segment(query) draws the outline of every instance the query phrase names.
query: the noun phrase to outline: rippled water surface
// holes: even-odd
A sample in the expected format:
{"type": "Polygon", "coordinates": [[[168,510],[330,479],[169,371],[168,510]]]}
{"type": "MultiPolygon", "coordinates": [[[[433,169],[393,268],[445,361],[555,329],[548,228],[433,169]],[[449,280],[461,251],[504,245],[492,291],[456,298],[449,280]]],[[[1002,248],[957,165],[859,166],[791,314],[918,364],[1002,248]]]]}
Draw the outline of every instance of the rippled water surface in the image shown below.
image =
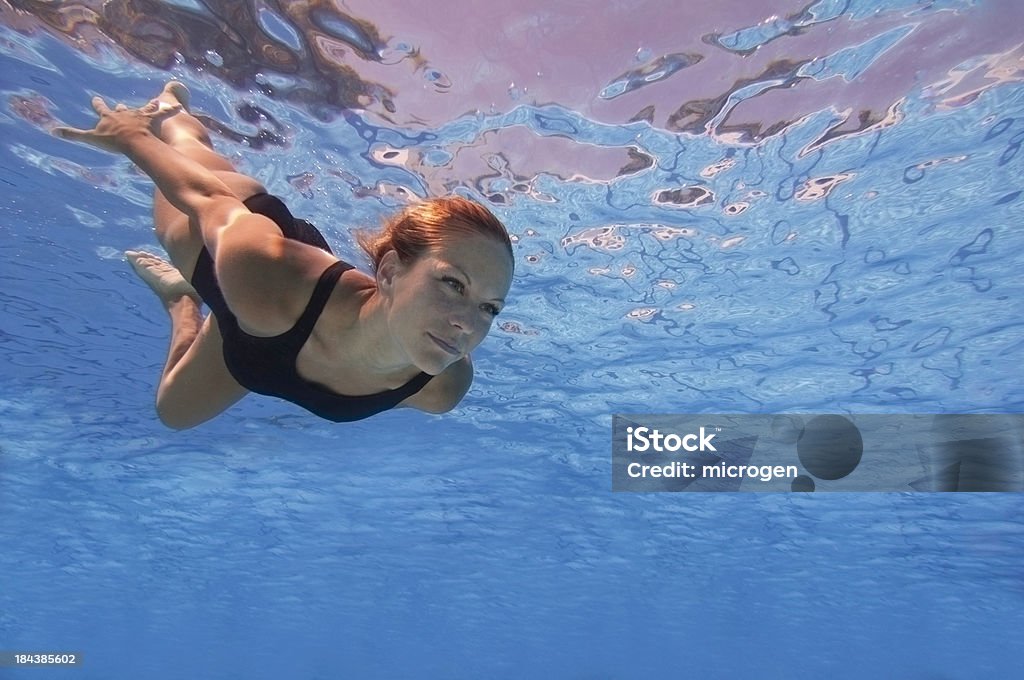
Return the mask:
{"type": "Polygon", "coordinates": [[[1009,0],[666,2],[481,4],[345,1],[0,1],[0,650],[80,650],[83,668],[48,671],[0,670],[0,677],[591,678],[1008,678],[1018,674],[1024,616],[1022,497],[1014,494],[613,495],[610,491],[610,415],[625,412],[1022,412],[1023,265],[1024,9],[1009,0]],[[120,257],[125,248],[152,247],[149,182],[122,160],[50,137],[50,126],[90,122],[89,96],[142,103],[170,76],[185,80],[218,148],[321,228],[343,257],[360,261],[350,233],[418,197],[458,192],[489,203],[514,234],[517,272],[509,306],[475,357],[477,381],[460,408],[443,418],[395,411],[352,425],[330,425],[278,400],[252,397],[201,429],[170,434],[155,420],[151,397],[167,343],[165,313],[120,257]]]}

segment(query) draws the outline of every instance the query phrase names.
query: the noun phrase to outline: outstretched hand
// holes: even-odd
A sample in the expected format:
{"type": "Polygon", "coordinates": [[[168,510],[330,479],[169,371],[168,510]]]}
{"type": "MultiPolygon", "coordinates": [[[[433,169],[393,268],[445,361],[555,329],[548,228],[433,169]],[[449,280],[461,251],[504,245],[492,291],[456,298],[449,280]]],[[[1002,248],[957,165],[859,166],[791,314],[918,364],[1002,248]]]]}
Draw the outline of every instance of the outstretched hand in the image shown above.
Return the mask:
{"type": "Polygon", "coordinates": [[[155,99],[140,108],[130,108],[124,104],[119,104],[112,110],[102,98],[97,96],[92,99],[92,106],[99,116],[99,120],[93,129],[85,130],[63,126],[55,127],[52,131],[55,135],[68,140],[81,142],[117,153],[124,152],[129,141],[136,136],[154,133],[163,120],[177,113],[182,108],[180,104],[172,104],[155,99]]]}

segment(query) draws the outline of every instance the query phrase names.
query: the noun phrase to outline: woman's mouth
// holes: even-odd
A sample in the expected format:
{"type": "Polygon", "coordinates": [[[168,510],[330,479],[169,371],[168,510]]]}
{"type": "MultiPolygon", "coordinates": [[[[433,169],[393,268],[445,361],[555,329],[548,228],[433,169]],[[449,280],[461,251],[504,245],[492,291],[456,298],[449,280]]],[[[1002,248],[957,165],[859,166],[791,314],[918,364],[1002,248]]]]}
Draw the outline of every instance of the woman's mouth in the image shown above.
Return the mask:
{"type": "Polygon", "coordinates": [[[454,346],[444,341],[429,333],[428,335],[441,349],[450,354],[457,356],[462,353],[454,346]]]}

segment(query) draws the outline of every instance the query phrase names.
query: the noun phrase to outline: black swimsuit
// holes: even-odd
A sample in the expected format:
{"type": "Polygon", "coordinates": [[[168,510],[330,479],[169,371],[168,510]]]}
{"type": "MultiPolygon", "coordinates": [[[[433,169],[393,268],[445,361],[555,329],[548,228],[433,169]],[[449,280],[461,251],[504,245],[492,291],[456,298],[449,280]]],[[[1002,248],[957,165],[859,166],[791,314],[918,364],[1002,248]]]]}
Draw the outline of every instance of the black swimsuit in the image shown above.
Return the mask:
{"type": "MultiPolygon", "coordinates": [[[[223,354],[228,370],[239,384],[251,391],[288,400],[323,418],[336,422],[356,421],[395,407],[402,401],[421,390],[433,376],[422,372],[404,385],[396,389],[365,396],[344,396],[303,378],[297,373],[296,360],[341,275],[353,266],[339,260],[327,268],[321,276],[306,308],[294,326],[283,334],[272,337],[256,337],[243,332],[226,302],[217,281],[211,256],[205,246],[198,257],[191,283],[216,317],[223,340],[223,354]]],[[[243,202],[250,211],[267,216],[277,224],[286,237],[332,252],[322,235],[310,223],[294,218],[281,200],[267,194],[258,194],[243,202]]]]}

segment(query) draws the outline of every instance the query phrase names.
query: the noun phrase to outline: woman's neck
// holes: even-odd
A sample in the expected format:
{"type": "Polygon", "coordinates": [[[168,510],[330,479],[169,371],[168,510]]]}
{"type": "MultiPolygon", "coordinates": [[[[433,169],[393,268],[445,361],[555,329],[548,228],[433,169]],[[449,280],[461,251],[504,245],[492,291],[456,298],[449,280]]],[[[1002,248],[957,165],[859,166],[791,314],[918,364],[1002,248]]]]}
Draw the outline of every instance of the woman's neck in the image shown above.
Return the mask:
{"type": "Polygon", "coordinates": [[[327,365],[344,367],[347,374],[392,389],[403,384],[420,372],[411,362],[395,338],[389,324],[387,301],[371,282],[361,281],[358,285],[338,286],[324,310],[324,317],[314,330],[318,356],[327,365]]]}

